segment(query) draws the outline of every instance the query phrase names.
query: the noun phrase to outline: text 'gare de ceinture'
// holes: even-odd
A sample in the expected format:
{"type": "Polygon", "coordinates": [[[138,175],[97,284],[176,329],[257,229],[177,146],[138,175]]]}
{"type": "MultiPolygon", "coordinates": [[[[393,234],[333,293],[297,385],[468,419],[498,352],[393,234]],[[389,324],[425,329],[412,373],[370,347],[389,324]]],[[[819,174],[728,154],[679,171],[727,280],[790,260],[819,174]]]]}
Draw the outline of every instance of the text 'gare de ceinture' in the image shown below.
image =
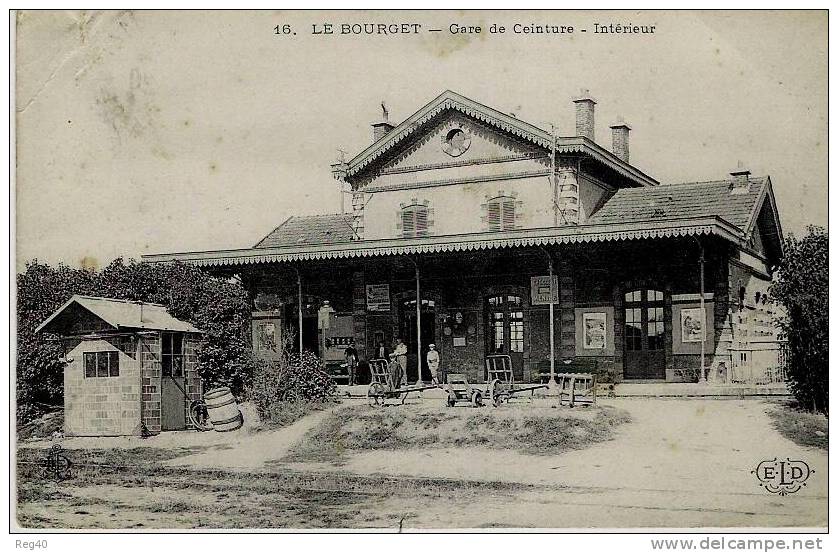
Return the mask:
{"type": "MultiPolygon", "coordinates": [[[[347,35],[351,36],[366,35],[384,36],[415,35],[423,33],[446,33],[458,35],[490,34],[541,35],[568,35],[576,33],[588,33],[602,35],[621,35],[654,34],[656,30],[656,25],[638,25],[631,22],[613,23],[594,23],[589,27],[582,27],[549,23],[525,23],[477,25],[468,25],[454,22],[445,27],[433,27],[417,23],[312,23],[311,35],[347,35]]],[[[275,34],[296,34],[289,25],[275,27],[275,34]]]]}

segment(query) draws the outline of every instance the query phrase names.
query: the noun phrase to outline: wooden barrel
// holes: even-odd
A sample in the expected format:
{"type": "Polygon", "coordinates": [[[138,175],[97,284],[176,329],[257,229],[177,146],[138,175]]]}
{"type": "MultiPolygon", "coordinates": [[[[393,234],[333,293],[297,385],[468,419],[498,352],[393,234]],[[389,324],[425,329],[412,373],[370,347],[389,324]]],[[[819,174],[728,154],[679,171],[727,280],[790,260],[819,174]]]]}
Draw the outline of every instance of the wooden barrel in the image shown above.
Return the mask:
{"type": "Polygon", "coordinates": [[[207,392],[204,396],[204,400],[206,404],[208,416],[213,426],[214,430],[222,432],[235,430],[241,427],[243,423],[243,417],[237,405],[234,397],[228,387],[220,387],[207,392]]]}

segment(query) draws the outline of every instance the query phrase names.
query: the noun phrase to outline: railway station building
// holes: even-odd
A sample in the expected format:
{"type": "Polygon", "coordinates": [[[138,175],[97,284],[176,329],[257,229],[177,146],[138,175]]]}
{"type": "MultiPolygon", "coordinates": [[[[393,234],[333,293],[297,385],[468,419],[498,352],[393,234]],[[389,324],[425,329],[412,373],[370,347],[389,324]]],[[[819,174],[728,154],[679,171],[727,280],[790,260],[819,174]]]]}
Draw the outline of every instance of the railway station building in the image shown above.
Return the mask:
{"type": "Polygon", "coordinates": [[[770,378],[780,353],[773,317],[777,314],[768,294],[773,268],[781,257],[783,239],[770,176],[755,176],[742,167],[723,175],[703,175],[696,182],[662,183],[630,162],[630,125],[615,121],[606,148],[594,136],[595,101],[585,90],[567,106],[575,112],[575,130],[562,137],[451,91],[445,91],[399,124],[389,122],[386,114],[372,125],[372,142],[349,160],[333,164],[331,172],[352,199],[344,214],[293,215],[246,249],[147,255],[145,261],[194,263],[219,276],[238,276],[251,293],[253,349],[269,357],[287,332],[330,363],[341,363],[346,346],[353,345],[362,360],[377,357],[400,337],[408,347],[408,381],[416,381],[429,345],[435,344],[447,372],[463,372],[478,382],[484,378],[483,360],[487,354],[510,354],[518,381],[535,381],[550,372],[551,356],[556,372],[578,366],[613,381],[729,381],[770,378]]]}

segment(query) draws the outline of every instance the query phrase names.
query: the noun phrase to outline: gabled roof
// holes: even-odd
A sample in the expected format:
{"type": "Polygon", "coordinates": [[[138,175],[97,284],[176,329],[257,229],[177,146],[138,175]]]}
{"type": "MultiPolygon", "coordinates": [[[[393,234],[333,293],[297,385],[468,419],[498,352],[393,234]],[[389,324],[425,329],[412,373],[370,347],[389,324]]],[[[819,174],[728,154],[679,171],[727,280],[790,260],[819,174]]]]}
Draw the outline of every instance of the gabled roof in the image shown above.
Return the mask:
{"type": "Polygon", "coordinates": [[[746,239],[751,236],[766,200],[773,215],[774,230],[767,233],[774,258],[782,255],[782,237],[769,177],[750,177],[748,191],[741,193],[732,193],[732,180],[723,180],[662,185],[651,187],[619,189],[588,221],[593,224],[621,224],[672,219],[682,217],[718,217],[736,227],[746,239]]]}
{"type": "MultiPolygon", "coordinates": [[[[389,151],[399,143],[412,136],[415,132],[440,114],[448,110],[455,110],[549,150],[553,139],[550,133],[540,128],[490,107],[486,106],[450,90],[446,90],[349,161],[345,169],[345,175],[349,178],[357,174],[389,151]]],[[[585,154],[623,176],[633,180],[638,186],[656,185],[657,181],[586,137],[558,137],[556,145],[557,154],[585,154]]]]}
{"type": "Polygon", "coordinates": [[[352,228],[351,215],[339,214],[330,214],[328,215],[300,216],[291,216],[255,245],[254,248],[265,248],[314,244],[330,244],[350,242],[355,234],[352,228]]]}
{"type": "Polygon", "coordinates": [[[40,325],[35,329],[36,334],[44,330],[48,332],[60,322],[63,314],[77,306],[86,310],[117,330],[124,329],[140,329],[174,331],[200,333],[198,329],[191,324],[172,317],[163,305],[148,303],[78,295],[74,295],[40,325]]]}

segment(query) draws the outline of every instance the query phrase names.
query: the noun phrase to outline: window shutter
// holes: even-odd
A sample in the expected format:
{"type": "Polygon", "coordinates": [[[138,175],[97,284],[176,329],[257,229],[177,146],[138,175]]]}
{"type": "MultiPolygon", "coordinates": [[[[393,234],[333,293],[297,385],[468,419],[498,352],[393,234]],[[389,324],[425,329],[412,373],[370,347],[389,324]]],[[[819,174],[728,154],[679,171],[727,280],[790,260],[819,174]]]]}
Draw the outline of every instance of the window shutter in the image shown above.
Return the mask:
{"type": "Polygon", "coordinates": [[[505,199],[502,203],[503,210],[502,215],[501,225],[503,230],[509,230],[514,229],[515,225],[515,209],[514,200],[510,199],[505,199]]]}
{"type": "Polygon", "coordinates": [[[487,204],[487,217],[488,229],[491,231],[496,231],[501,229],[501,204],[495,200],[487,204]]]}
{"type": "Polygon", "coordinates": [[[404,236],[413,236],[415,232],[415,224],[414,213],[412,209],[408,208],[402,210],[402,232],[404,236]]]}
{"type": "Polygon", "coordinates": [[[416,217],[415,220],[415,231],[417,236],[423,236],[427,234],[428,228],[428,212],[426,208],[422,207],[417,207],[414,212],[416,217]]]}

